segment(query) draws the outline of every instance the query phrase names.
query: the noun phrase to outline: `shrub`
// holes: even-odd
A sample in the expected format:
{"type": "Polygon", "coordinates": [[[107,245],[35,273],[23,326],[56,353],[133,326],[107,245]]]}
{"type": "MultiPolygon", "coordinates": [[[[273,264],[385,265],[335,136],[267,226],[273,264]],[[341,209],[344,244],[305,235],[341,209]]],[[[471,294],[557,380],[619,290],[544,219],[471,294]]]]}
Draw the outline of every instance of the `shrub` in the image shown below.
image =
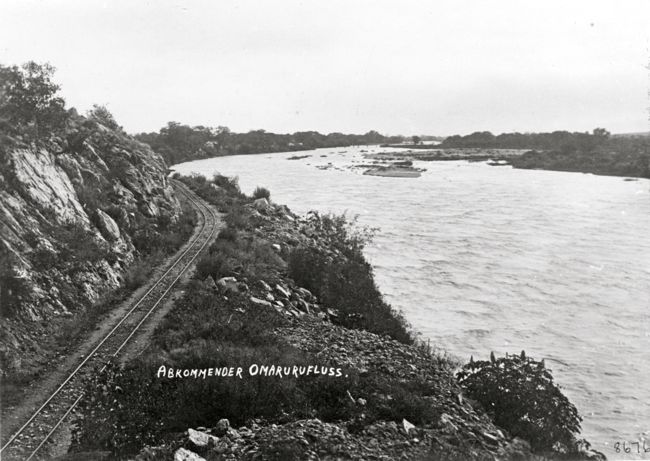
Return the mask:
{"type": "Polygon", "coordinates": [[[233,242],[237,240],[238,232],[236,228],[227,227],[221,230],[220,230],[218,234],[217,239],[229,241],[233,242]]]}
{"type": "Polygon", "coordinates": [[[151,270],[151,261],[138,261],[133,264],[127,271],[124,277],[124,286],[129,290],[134,290],[145,284],[149,278],[151,270]]]}
{"type": "Polygon", "coordinates": [[[345,327],[365,330],[382,335],[387,335],[406,344],[412,344],[414,340],[408,330],[408,325],[403,316],[384,301],[373,279],[372,267],[365,260],[360,251],[348,247],[346,251],[351,255],[347,257],[333,257],[325,254],[316,247],[297,248],[289,255],[288,272],[298,285],[305,287],[317,295],[325,305],[338,309],[339,315],[338,322],[345,327]]]}
{"type": "Polygon", "coordinates": [[[222,277],[229,276],[246,277],[254,279],[263,279],[274,278],[277,271],[284,270],[286,265],[273,249],[270,243],[258,238],[238,239],[232,240],[219,237],[211,246],[206,254],[198,261],[196,270],[197,278],[204,279],[208,276],[212,276],[215,280],[222,277]]]}
{"type": "Polygon", "coordinates": [[[228,177],[221,175],[213,175],[212,183],[224,189],[228,192],[233,193],[240,193],[240,189],[238,183],[238,177],[228,177]]]}
{"type": "Polygon", "coordinates": [[[13,270],[7,267],[0,267],[0,316],[5,317],[9,317],[18,312],[24,301],[31,293],[31,287],[29,281],[15,273],[13,270]]]}
{"type": "Polygon", "coordinates": [[[107,243],[97,238],[93,232],[85,228],[82,224],[75,222],[71,222],[62,226],[54,228],[52,233],[55,241],[60,245],[59,254],[59,267],[68,264],[68,272],[73,273],[81,270],[87,263],[94,264],[105,258],[110,252],[110,248],[107,243]]]}
{"type": "Polygon", "coordinates": [[[137,215],[141,222],[137,224],[137,230],[133,233],[132,240],[137,251],[142,255],[149,255],[159,252],[163,254],[169,254],[179,249],[190,237],[195,227],[197,220],[195,211],[190,208],[184,208],[176,221],[172,221],[172,218],[165,212],[155,220],[156,224],[140,215],[137,215]]]}
{"type": "Polygon", "coordinates": [[[256,199],[264,198],[268,200],[270,199],[270,191],[266,188],[257,186],[253,193],[253,198],[256,199]]]}
{"type": "Polygon", "coordinates": [[[512,355],[496,359],[492,353],[490,361],[469,361],[456,376],[469,397],[481,403],[488,413],[492,415],[495,423],[511,433],[530,442],[533,449],[539,451],[555,451],[566,453],[574,451],[575,437],[580,431],[581,418],[576,409],[563,394],[554,382],[551,373],[543,364],[527,357],[523,351],[520,355],[512,355]]]}

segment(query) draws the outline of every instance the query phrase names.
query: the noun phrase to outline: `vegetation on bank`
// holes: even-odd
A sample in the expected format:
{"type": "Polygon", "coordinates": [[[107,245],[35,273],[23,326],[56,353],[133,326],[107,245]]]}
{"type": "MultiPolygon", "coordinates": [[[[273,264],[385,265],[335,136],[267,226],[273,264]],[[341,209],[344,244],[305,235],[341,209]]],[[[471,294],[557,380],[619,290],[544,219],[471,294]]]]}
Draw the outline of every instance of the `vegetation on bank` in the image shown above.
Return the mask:
{"type": "MultiPolygon", "coordinates": [[[[89,395],[84,401],[80,428],[75,437],[76,450],[109,449],[117,456],[136,454],[145,443],[159,443],[171,434],[196,426],[209,426],[218,419],[226,418],[239,427],[254,418],[280,423],[303,417],[317,417],[327,420],[350,418],[357,411],[349,401],[348,392],[369,386],[375,379],[363,379],[356,376],[343,382],[321,377],[298,379],[270,379],[263,376],[212,381],[157,379],[156,373],[162,361],[174,369],[239,366],[247,369],[252,363],[308,366],[314,364],[337,367],[341,364],[328,363],[284,343],[272,329],[290,324],[287,318],[274,310],[251,308],[250,294],[257,292],[260,282],[272,285],[283,283],[288,266],[295,270],[315,258],[311,252],[292,251],[288,265],[267,240],[254,232],[259,223],[255,213],[245,206],[253,200],[240,193],[235,183],[221,176],[210,182],[201,176],[185,180],[193,190],[229,214],[225,218],[228,224],[198,263],[194,279],[187,288],[186,293],[156,330],[153,342],[146,355],[122,370],[114,366],[89,385],[89,395]],[[225,297],[213,289],[214,280],[235,276],[249,291],[234,291],[225,297]]],[[[364,321],[363,311],[371,306],[363,306],[355,316],[349,303],[341,309],[341,323],[350,323],[353,317],[357,328],[378,329],[405,342],[413,341],[402,318],[392,316],[372,283],[354,299],[360,300],[364,294],[370,294],[372,301],[385,309],[383,326],[378,314],[364,321]]],[[[352,258],[362,258],[361,250],[365,241],[361,233],[349,234],[342,218],[323,217],[318,220],[334,247],[352,258]]],[[[409,418],[418,424],[429,413],[417,397],[403,393],[388,407],[368,408],[367,424],[387,414],[409,418]]],[[[351,279],[339,294],[340,284],[320,288],[333,300],[343,300],[356,280],[367,285],[371,280],[370,268],[367,264],[344,268],[341,254],[341,262],[329,261],[333,272],[338,263],[351,279]]],[[[374,386],[389,388],[396,388],[398,383],[378,382],[374,386]]],[[[308,276],[314,288],[318,288],[312,271],[308,276]]]]}
{"type": "MultiPolygon", "coordinates": [[[[190,446],[207,459],[221,459],[243,443],[239,433],[214,432],[228,448],[202,448],[187,444],[182,434],[189,428],[216,428],[225,417],[233,427],[274,429],[308,418],[338,425],[348,437],[378,441],[376,431],[406,421],[417,426],[416,432],[398,431],[391,433],[384,449],[396,456],[406,452],[414,459],[485,459],[498,452],[505,459],[526,456],[526,448],[516,454],[504,450],[506,439],[499,435],[484,410],[506,431],[528,440],[537,451],[560,457],[572,451],[580,423],[575,409],[552,382],[549,372],[530,359],[501,359],[490,362],[471,362],[454,378],[455,363],[418,345],[403,318],[382,300],[361,250],[373,232],[353,227],[342,217],[312,215],[300,220],[286,209],[242,195],[235,181],[218,175],[210,181],[202,177],[182,178],[193,190],[224,212],[227,225],[198,263],[194,278],[156,331],[147,352],[124,368],[112,366],[88,385],[77,422],[72,451],[109,450],[117,458],[133,457],[145,446],[156,446],[156,457],[171,457],[177,448],[190,446]],[[161,365],[174,369],[200,369],[214,367],[248,367],[253,364],[295,366],[343,367],[344,379],[326,376],[284,377],[253,376],[204,379],[168,379],[158,376],[161,365]],[[318,300],[298,316],[279,308],[271,293],[285,293],[287,309],[303,302],[294,295],[307,288],[318,300]],[[545,391],[532,398],[538,386],[543,386],[545,391]],[[461,389],[477,403],[462,398],[461,389]]],[[[259,459],[303,459],[312,439],[305,443],[283,437],[255,447],[259,459]]],[[[335,453],[335,444],[322,449],[327,453],[335,453]]]]}
{"type": "Polygon", "coordinates": [[[512,435],[529,441],[535,451],[545,452],[572,453],[578,445],[588,443],[575,437],[580,433],[581,418],[575,406],[563,395],[543,361],[539,362],[529,357],[522,351],[520,355],[512,355],[497,359],[492,353],[489,361],[476,361],[472,359],[457,373],[457,377],[468,396],[481,404],[493,418],[496,424],[505,429],[512,435]]]}
{"type": "Polygon", "coordinates": [[[465,136],[454,135],[447,138],[437,147],[444,148],[524,149],[531,149],[523,155],[507,160],[516,168],[557,170],[590,173],[603,175],[626,176],[650,178],[650,136],[611,136],[607,130],[598,127],[591,133],[572,133],[565,131],[558,131],[550,133],[504,133],[496,136],[489,132],[478,132],[465,136]]]}
{"type": "Polygon", "coordinates": [[[276,152],[298,151],[329,147],[342,147],[354,145],[361,145],[402,142],[402,136],[384,136],[374,130],[361,135],[337,133],[322,134],[315,131],[297,132],[290,134],[279,134],[267,132],[263,130],[253,130],[246,133],[233,133],[226,127],[220,126],[215,128],[211,127],[197,126],[192,127],[175,122],[169,122],[166,127],[161,128],[158,133],[140,133],[135,136],[138,140],[149,144],[153,150],[162,155],[169,165],[185,161],[224,155],[237,155],[276,152]]]}

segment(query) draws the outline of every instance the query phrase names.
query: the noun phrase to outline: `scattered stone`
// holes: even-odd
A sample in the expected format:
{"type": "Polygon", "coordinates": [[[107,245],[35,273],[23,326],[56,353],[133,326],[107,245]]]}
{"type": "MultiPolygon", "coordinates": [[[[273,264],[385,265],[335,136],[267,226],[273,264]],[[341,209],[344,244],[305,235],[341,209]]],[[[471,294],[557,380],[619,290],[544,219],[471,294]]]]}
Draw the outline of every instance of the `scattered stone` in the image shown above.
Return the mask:
{"type": "Polygon", "coordinates": [[[264,281],[263,280],[259,280],[259,284],[261,285],[264,290],[270,292],[272,290],[270,286],[264,281]]]}
{"type": "Polygon", "coordinates": [[[408,436],[409,432],[410,431],[416,428],[417,427],[408,421],[409,420],[403,419],[402,423],[404,430],[408,436]]]}
{"type": "Polygon", "coordinates": [[[280,285],[276,283],[275,290],[282,295],[285,299],[289,299],[290,298],[290,294],[288,290],[280,285]]]}
{"type": "Polygon", "coordinates": [[[267,307],[273,307],[273,305],[268,301],[267,301],[251,296],[250,298],[251,302],[252,302],[255,304],[267,307]]]}
{"type": "Polygon", "coordinates": [[[315,298],[311,292],[305,288],[298,287],[296,290],[302,298],[309,300],[311,300],[315,298]]]}
{"type": "Polygon", "coordinates": [[[296,304],[297,304],[298,309],[299,309],[304,312],[310,314],[311,312],[308,303],[301,299],[299,299],[296,304]]]}

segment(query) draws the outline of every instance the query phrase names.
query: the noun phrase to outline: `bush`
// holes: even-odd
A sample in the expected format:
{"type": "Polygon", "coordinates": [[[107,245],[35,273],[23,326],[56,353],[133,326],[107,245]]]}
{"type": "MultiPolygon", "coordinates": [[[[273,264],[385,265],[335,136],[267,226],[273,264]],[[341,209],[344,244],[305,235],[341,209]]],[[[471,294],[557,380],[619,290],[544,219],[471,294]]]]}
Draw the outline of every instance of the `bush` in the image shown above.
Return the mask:
{"type": "MultiPolygon", "coordinates": [[[[211,245],[207,253],[198,260],[196,268],[196,278],[203,280],[210,275],[215,280],[227,276],[244,277],[252,279],[273,279],[279,271],[286,269],[286,264],[278,255],[269,242],[260,238],[237,238],[235,233],[235,239],[220,237],[211,245]]],[[[233,235],[228,231],[228,235],[233,235]]]]}
{"type": "Polygon", "coordinates": [[[238,177],[228,177],[221,175],[213,175],[212,183],[224,189],[230,193],[240,193],[240,189],[238,183],[238,177]]]}
{"type": "Polygon", "coordinates": [[[217,239],[229,241],[233,242],[237,240],[238,233],[237,229],[229,227],[227,227],[221,230],[220,230],[218,234],[217,239]]]}
{"type": "Polygon", "coordinates": [[[127,271],[124,278],[124,286],[129,290],[133,291],[146,283],[149,278],[151,271],[151,261],[147,260],[135,262],[127,271]]]}
{"type": "Polygon", "coordinates": [[[574,451],[576,436],[580,431],[581,418],[576,409],[562,393],[557,385],[553,383],[552,375],[543,362],[539,362],[527,357],[523,351],[520,355],[508,356],[496,359],[492,353],[490,361],[469,361],[456,376],[469,397],[481,403],[497,424],[515,436],[520,437],[530,442],[533,449],[537,451],[555,451],[563,453],[570,453],[574,451]]]}
{"type": "Polygon", "coordinates": [[[182,245],[188,241],[193,232],[197,222],[196,212],[191,208],[185,206],[180,215],[176,221],[173,221],[171,216],[164,212],[155,220],[155,224],[150,220],[138,214],[141,222],[137,225],[138,229],[133,233],[132,240],[137,251],[144,256],[157,253],[166,254],[170,254],[179,249],[182,245]]]}
{"type": "Polygon", "coordinates": [[[105,242],[97,238],[91,230],[85,228],[82,224],[75,222],[71,222],[62,226],[54,228],[52,234],[59,247],[59,252],[58,267],[63,267],[67,265],[67,272],[71,274],[81,270],[88,264],[94,264],[106,258],[111,251],[109,245],[105,242]]]}
{"type": "Polygon", "coordinates": [[[347,257],[332,257],[315,248],[297,248],[289,255],[288,272],[298,285],[308,289],[318,296],[325,305],[338,309],[339,313],[338,323],[348,328],[362,329],[381,335],[387,335],[405,344],[411,344],[415,341],[409,332],[407,323],[403,316],[384,301],[374,281],[372,268],[360,252],[347,249],[351,256],[347,257]]]}
{"type": "Polygon", "coordinates": [[[256,199],[264,198],[268,200],[270,199],[270,191],[266,188],[257,186],[253,193],[253,198],[256,199]]]}

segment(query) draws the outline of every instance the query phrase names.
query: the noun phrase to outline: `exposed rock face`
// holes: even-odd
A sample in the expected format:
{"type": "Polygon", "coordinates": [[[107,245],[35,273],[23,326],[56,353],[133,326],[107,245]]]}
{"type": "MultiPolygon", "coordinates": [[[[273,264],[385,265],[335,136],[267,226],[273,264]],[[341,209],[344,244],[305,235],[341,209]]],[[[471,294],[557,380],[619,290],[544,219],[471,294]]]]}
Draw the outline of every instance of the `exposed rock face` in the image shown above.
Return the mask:
{"type": "Polygon", "coordinates": [[[157,219],[176,220],[181,210],[166,179],[166,166],[160,156],[123,133],[100,126],[89,128],[86,119],[76,116],[69,129],[72,134],[82,133],[84,140],[71,148],[66,140],[55,139],[45,147],[35,147],[5,136],[0,143],[0,308],[3,319],[0,328],[0,374],[21,369],[21,360],[38,351],[37,336],[47,333],[47,322],[37,322],[80,312],[98,299],[102,293],[119,285],[125,270],[137,254],[132,238],[142,225],[154,225],[157,219]]]}

